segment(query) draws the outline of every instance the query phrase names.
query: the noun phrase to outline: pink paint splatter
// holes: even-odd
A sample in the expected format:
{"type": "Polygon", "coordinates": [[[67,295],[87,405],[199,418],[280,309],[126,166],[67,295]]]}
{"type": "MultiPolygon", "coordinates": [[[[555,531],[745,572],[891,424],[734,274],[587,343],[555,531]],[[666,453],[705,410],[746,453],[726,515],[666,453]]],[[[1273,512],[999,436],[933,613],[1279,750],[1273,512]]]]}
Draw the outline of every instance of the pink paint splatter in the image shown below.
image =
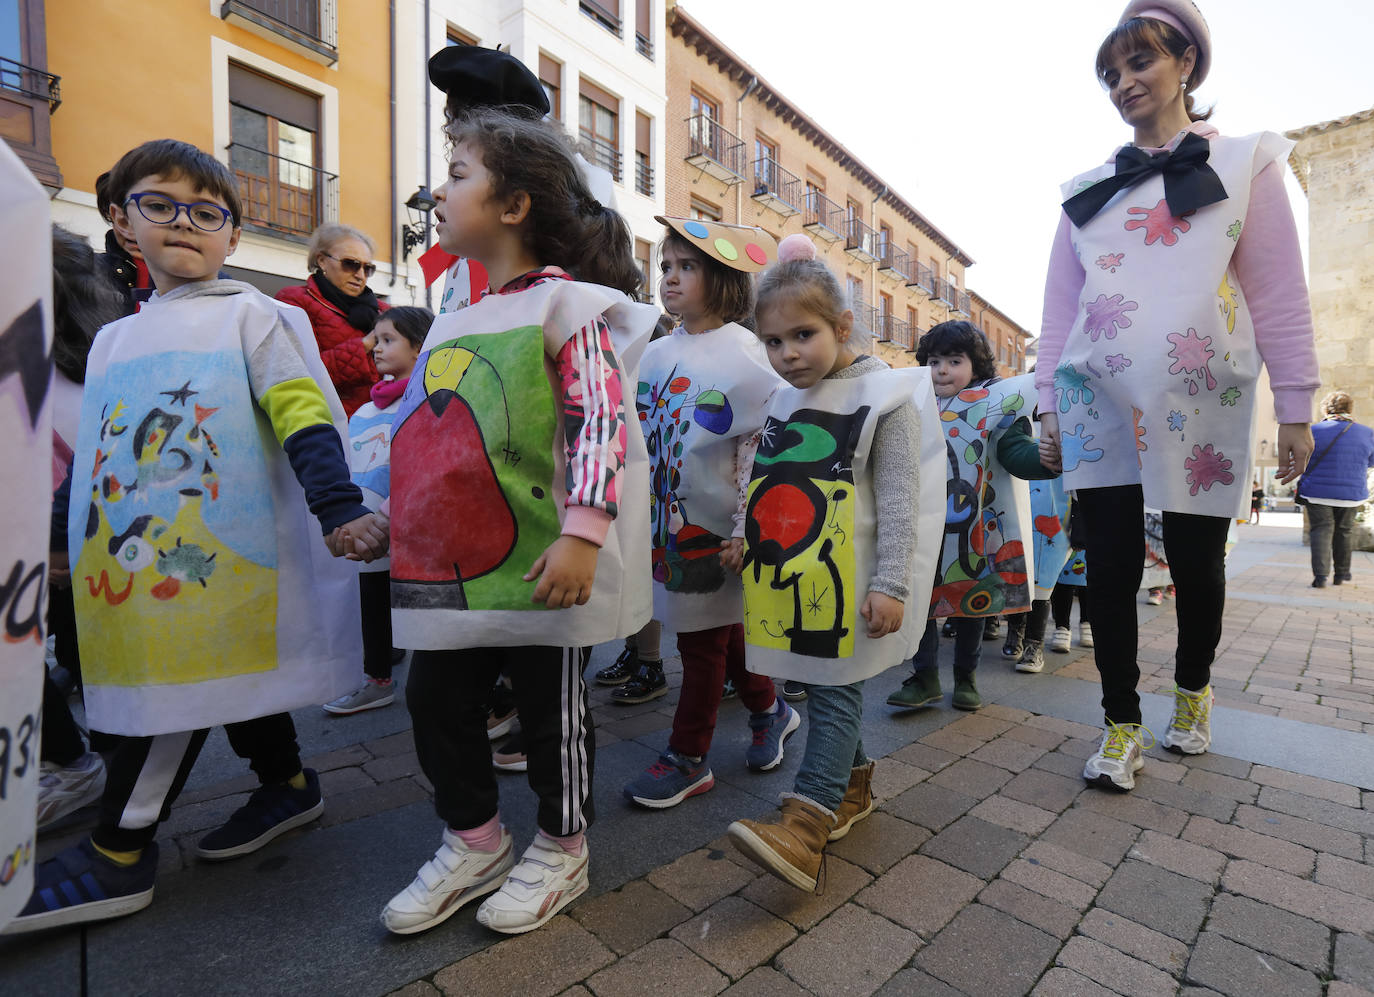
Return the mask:
{"type": "Polygon", "coordinates": [[[1177,233],[1187,233],[1191,226],[1185,219],[1173,216],[1169,210],[1166,199],[1161,199],[1154,208],[1134,207],[1128,208],[1128,214],[1143,216],[1129,220],[1123,225],[1126,231],[1141,229],[1145,230],[1145,245],[1151,245],[1157,241],[1162,241],[1165,246],[1173,246],[1179,241],[1177,233]]]}
{"type": "Polygon", "coordinates": [[[1098,257],[1095,264],[1100,268],[1115,273],[1117,268],[1123,265],[1125,253],[1106,254],[1098,257]]]}
{"type": "Polygon", "coordinates": [[[1208,443],[1204,446],[1194,444],[1192,455],[1184,461],[1187,472],[1187,482],[1190,486],[1190,496],[1196,496],[1199,490],[1210,490],[1213,484],[1231,485],[1235,479],[1230,470],[1233,462],[1220,451],[1215,451],[1212,444],[1208,443]]]}
{"type": "MultiPolygon", "coordinates": [[[[1193,374],[1205,380],[1208,390],[1215,390],[1217,386],[1216,380],[1210,371],[1209,362],[1215,355],[1210,346],[1212,341],[1211,337],[1199,337],[1194,328],[1190,327],[1186,333],[1169,333],[1167,339],[1174,344],[1168,355],[1175,361],[1168,370],[1172,374],[1193,374]]],[[[1197,383],[1189,378],[1189,395],[1197,394],[1197,383]]]]}

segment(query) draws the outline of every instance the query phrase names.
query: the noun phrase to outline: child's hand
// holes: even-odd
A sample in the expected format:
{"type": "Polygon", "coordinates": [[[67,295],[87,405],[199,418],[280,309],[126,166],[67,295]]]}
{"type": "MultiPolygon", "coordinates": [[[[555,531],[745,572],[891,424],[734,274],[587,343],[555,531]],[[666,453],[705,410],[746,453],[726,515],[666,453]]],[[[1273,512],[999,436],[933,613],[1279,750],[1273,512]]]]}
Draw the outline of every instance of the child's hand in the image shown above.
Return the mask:
{"type": "Polygon", "coordinates": [[[384,517],[374,513],[368,513],[337,528],[325,541],[334,557],[344,556],[351,560],[373,561],[385,555],[389,546],[389,521],[384,517]]]}
{"type": "Polygon", "coordinates": [[[543,604],[552,609],[566,608],[587,603],[591,593],[599,546],[577,536],[563,535],[553,542],[540,556],[524,577],[525,582],[540,579],[530,601],[543,604]]]}
{"type": "Polygon", "coordinates": [[[901,627],[904,614],[904,605],[902,601],[881,593],[869,591],[861,607],[861,615],[868,623],[867,635],[871,638],[879,638],[896,631],[901,627]]]}
{"type": "Polygon", "coordinates": [[[1041,427],[1041,435],[1038,446],[1040,461],[1045,469],[1058,474],[1062,473],[1062,463],[1060,445],[1060,433],[1057,413],[1041,413],[1040,417],[1041,427]]]}
{"type": "Polygon", "coordinates": [[[71,580],[68,550],[53,550],[49,552],[47,580],[48,584],[60,588],[68,588],[71,584],[71,580]]]}
{"type": "Polygon", "coordinates": [[[743,538],[732,538],[726,544],[719,555],[722,563],[726,570],[737,575],[743,571],[744,547],[743,538]]]}

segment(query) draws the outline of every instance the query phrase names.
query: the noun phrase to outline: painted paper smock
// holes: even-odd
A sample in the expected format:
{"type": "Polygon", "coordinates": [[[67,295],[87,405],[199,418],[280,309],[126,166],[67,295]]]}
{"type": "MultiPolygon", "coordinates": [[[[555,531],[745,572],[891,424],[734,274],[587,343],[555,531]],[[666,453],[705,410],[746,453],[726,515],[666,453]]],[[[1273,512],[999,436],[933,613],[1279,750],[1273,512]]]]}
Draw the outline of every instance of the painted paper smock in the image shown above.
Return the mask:
{"type": "MultiPolygon", "coordinates": [[[[1212,137],[1209,162],[1222,181],[1228,197],[1178,219],[1170,214],[1159,174],[1119,194],[1082,228],[1072,228],[1074,248],[1086,272],[1080,307],[1054,374],[1066,489],[1142,484],[1146,505],[1164,511],[1228,517],[1243,516],[1249,501],[1247,469],[1255,425],[1256,386],[1261,365],[1250,312],[1231,260],[1245,222],[1252,180],[1267,164],[1286,157],[1294,143],[1268,132],[1238,138],[1212,137]]],[[[1112,174],[1114,167],[1106,163],[1062,185],[1065,197],[1112,174]]]]}
{"type": "MultiPolygon", "coordinates": [[[[583,647],[636,633],[651,616],[648,514],[648,462],[642,433],[625,432],[625,457],[616,513],[597,558],[595,579],[588,603],[554,611],[529,601],[537,583],[521,580],[543,551],[560,536],[565,513],[566,465],[562,401],[551,382],[554,358],[573,335],[600,317],[608,324],[622,383],[630,383],[659,312],[607,287],[565,280],[546,280],[515,293],[493,294],[459,311],[438,316],[429,331],[393,425],[391,461],[391,588],[395,639],[399,646],[422,649],[534,645],[583,647]]],[[[632,408],[617,398],[623,428],[630,426],[632,408]]]]}
{"type": "MultiPolygon", "coordinates": [[[[347,457],[352,480],[362,491],[364,504],[370,509],[377,510],[390,494],[390,453],[394,419],[401,405],[401,398],[380,409],[372,400],[359,407],[349,419],[347,457]]],[[[383,557],[370,562],[356,562],[360,571],[374,572],[390,570],[390,557],[383,557]]]]}
{"type": "Polygon", "coordinates": [[[968,386],[953,397],[938,400],[946,453],[947,490],[943,542],[929,613],[930,618],[995,616],[1030,609],[1033,554],[1026,541],[1031,531],[1029,492],[1026,482],[1010,474],[996,458],[997,443],[1018,419],[1030,417],[1035,405],[1033,374],[968,386]]]}
{"type": "Polygon", "coordinates": [[[73,476],[69,539],[77,620],[82,642],[86,712],[94,728],[111,733],[146,736],[232,723],[327,701],[350,688],[361,653],[357,574],[349,562],[331,557],[300,485],[250,382],[249,361],[280,320],[329,408],[341,440],[347,438],[347,423],[303,310],[268,299],[248,284],[223,280],[189,285],[153,298],[137,313],[102,328],[90,352],[73,476]]]}
{"type": "Polygon", "coordinates": [[[0,457],[4,461],[3,494],[8,524],[0,539],[0,611],[4,639],[0,641],[0,821],[0,927],[21,910],[32,892],[35,851],[35,819],[40,773],[41,723],[49,522],[52,499],[52,286],[49,196],[5,142],[0,142],[0,246],[4,249],[3,292],[0,296],[0,457]]]}
{"type": "Polygon", "coordinates": [[[765,349],[754,334],[736,323],[703,333],[690,335],[681,329],[646,346],[639,370],[636,406],[650,461],[650,517],[655,617],[676,632],[688,632],[740,623],[743,611],[742,583],[720,561],[720,551],[735,532],[735,517],[739,508],[736,456],[741,438],[748,438],[762,429],[770,397],[783,383],[768,362],[765,349]]]}
{"type": "Polygon", "coordinates": [[[943,516],[943,453],[929,372],[917,368],[878,371],[851,379],[824,379],[806,390],[783,386],[773,395],[748,490],[744,568],[745,635],[749,670],[779,678],[826,685],[850,684],[875,675],[910,656],[921,635],[938,550],[930,538],[937,536],[943,516]],[[869,638],[860,610],[875,568],[876,517],[870,456],[878,419],[910,400],[915,404],[920,430],[915,546],[902,628],[879,639],[869,638]]]}
{"type": "Polygon", "coordinates": [[[1074,553],[1069,540],[1070,500],[1063,488],[1061,477],[1028,481],[1033,542],[1034,590],[1033,599],[1047,600],[1074,553]]]}

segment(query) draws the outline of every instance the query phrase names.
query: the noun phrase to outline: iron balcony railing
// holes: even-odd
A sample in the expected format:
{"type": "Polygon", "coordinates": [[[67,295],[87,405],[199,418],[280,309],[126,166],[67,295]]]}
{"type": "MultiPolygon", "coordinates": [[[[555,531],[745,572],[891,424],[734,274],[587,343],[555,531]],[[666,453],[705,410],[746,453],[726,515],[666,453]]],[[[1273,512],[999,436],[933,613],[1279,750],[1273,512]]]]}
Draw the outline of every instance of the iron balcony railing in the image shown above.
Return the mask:
{"type": "Polygon", "coordinates": [[[654,44],[649,36],[636,30],[635,40],[637,53],[652,61],[654,57],[654,44]]]}
{"type": "Polygon", "coordinates": [[[221,19],[236,14],[312,48],[323,46],[332,51],[337,51],[337,0],[225,0],[220,10],[221,19]]]}
{"type": "Polygon", "coordinates": [[[337,175],[311,165],[298,162],[240,143],[230,143],[227,147],[230,157],[230,166],[238,180],[245,222],[287,234],[307,236],[322,222],[336,220],[338,214],[337,175]]]}
{"type": "Polygon", "coordinates": [[[635,165],[635,188],[638,193],[647,196],[652,197],[654,193],[654,175],[652,167],[647,160],[639,159],[635,165]]]}
{"type": "Polygon", "coordinates": [[[917,260],[913,260],[907,283],[908,286],[914,286],[926,291],[929,295],[933,296],[933,273],[931,268],[921,263],[917,260]]]}
{"type": "Polygon", "coordinates": [[[622,156],[618,149],[608,141],[583,132],[581,138],[584,154],[589,161],[611,173],[613,179],[618,182],[622,176],[622,156]]]}
{"type": "Polygon", "coordinates": [[[910,350],[914,348],[913,331],[910,322],[890,314],[880,316],[877,338],[881,341],[890,342],[904,349],[910,350]]]}
{"type": "Polygon", "coordinates": [[[930,300],[947,305],[950,294],[948,283],[942,279],[937,277],[932,277],[930,286],[927,290],[930,300]]]}
{"type": "Polygon", "coordinates": [[[50,114],[61,104],[60,77],[7,58],[0,57],[0,89],[9,90],[31,98],[47,101],[50,114]]]}
{"type": "Polygon", "coordinates": [[[622,37],[622,23],[619,17],[612,13],[595,0],[579,0],[580,11],[617,37],[622,37]]]}
{"type": "Polygon", "coordinates": [[[880,316],[877,308],[862,302],[853,302],[850,307],[855,317],[855,321],[862,329],[870,331],[877,337],[880,331],[878,327],[880,316]]]}
{"type": "Polygon", "coordinates": [[[941,301],[947,305],[951,310],[956,310],[959,303],[959,290],[956,284],[950,281],[944,281],[941,296],[941,301]]]}
{"type": "Polygon", "coordinates": [[[832,243],[841,238],[844,230],[844,211],[816,188],[809,188],[805,191],[803,210],[803,227],[812,234],[828,243],[832,243]]]}
{"type": "Polygon", "coordinates": [[[967,292],[957,291],[956,287],[957,297],[957,302],[954,306],[959,313],[965,316],[971,316],[971,296],[967,292]]]}
{"type": "Polygon", "coordinates": [[[744,142],[707,114],[695,114],[686,119],[688,131],[688,149],[686,161],[721,181],[731,185],[743,181],[745,166],[744,142]]]}
{"type": "Polygon", "coordinates": [[[803,196],[803,184],[800,179],[783,168],[772,157],[759,157],[754,162],[754,190],[751,198],[787,218],[799,213],[803,196]]]}
{"type": "Polygon", "coordinates": [[[910,257],[905,251],[897,248],[890,239],[878,239],[879,271],[889,276],[905,282],[909,279],[910,271],[910,257]]]}
{"type": "Polygon", "coordinates": [[[845,249],[847,254],[862,263],[869,264],[877,261],[877,238],[874,230],[857,217],[850,217],[846,220],[845,233],[845,249]]]}

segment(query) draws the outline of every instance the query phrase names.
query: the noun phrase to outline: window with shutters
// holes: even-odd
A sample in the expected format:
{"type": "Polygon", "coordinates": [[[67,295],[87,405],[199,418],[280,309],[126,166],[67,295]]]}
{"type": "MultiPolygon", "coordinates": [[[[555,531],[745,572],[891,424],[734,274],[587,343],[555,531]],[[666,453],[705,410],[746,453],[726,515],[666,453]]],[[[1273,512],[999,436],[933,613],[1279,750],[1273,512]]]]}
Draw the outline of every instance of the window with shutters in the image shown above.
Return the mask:
{"type": "Polygon", "coordinates": [[[636,110],[635,179],[635,189],[637,193],[651,198],[654,193],[654,173],[652,165],[652,118],[642,111],[636,110]]]}
{"type": "Polygon", "coordinates": [[[619,141],[619,100],[613,95],[583,78],[580,85],[579,106],[579,133],[586,157],[592,162],[611,173],[614,180],[621,181],[621,157],[619,141]]]}
{"type": "Polygon", "coordinates": [[[562,114],[561,101],[562,65],[557,61],[540,51],[538,64],[539,68],[539,79],[545,90],[550,104],[552,117],[561,121],[562,114]]]}

